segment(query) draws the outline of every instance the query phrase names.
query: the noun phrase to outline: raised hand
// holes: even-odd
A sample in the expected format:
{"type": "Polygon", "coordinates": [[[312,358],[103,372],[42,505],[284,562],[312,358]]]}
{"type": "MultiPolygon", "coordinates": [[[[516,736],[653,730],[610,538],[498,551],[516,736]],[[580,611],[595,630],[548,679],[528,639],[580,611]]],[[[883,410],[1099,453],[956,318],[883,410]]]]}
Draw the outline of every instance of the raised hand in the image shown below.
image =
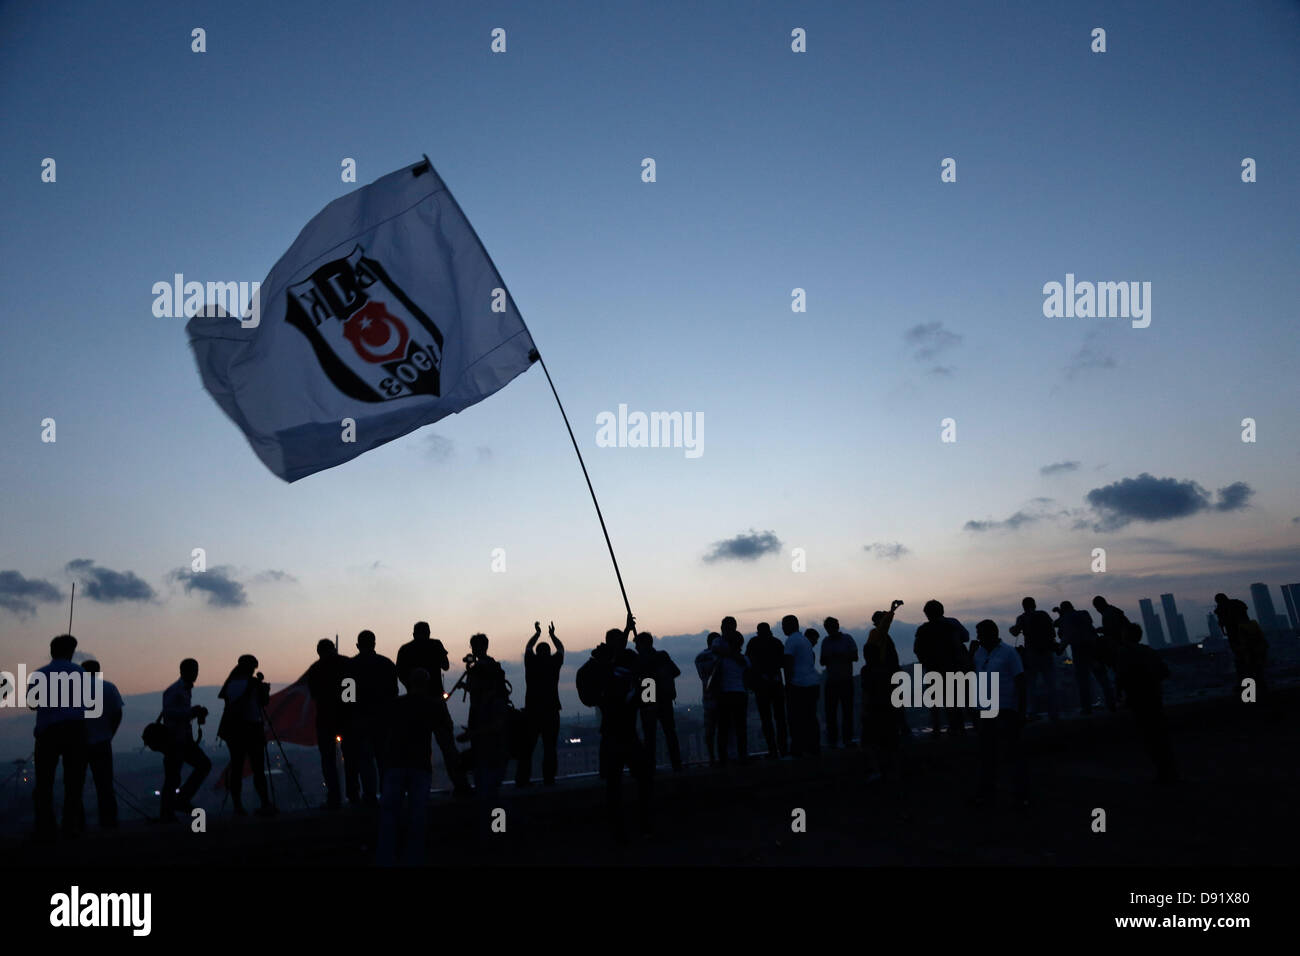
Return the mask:
{"type": "Polygon", "coordinates": [[[548,635],[552,641],[555,639],[555,626],[553,621],[549,623],[548,630],[548,635]]]}

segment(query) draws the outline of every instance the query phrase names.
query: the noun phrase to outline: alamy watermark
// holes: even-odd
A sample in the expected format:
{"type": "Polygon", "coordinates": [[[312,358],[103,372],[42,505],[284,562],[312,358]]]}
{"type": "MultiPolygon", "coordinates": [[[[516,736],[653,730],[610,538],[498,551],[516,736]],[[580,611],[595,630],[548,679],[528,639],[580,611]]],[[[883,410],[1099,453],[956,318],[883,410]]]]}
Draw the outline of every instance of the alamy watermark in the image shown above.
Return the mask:
{"type": "Polygon", "coordinates": [[[628,412],[628,405],[620,403],[617,414],[604,410],[596,416],[596,443],[598,447],[616,447],[685,448],[685,458],[699,458],[703,453],[703,412],[628,412]]]}
{"type": "Polygon", "coordinates": [[[1076,282],[1074,273],[1066,273],[1065,284],[1053,281],[1044,284],[1042,292],[1045,297],[1042,309],[1044,317],[1115,318],[1132,318],[1132,328],[1147,328],[1151,320],[1151,282],[1076,282]]]}
{"type": "Polygon", "coordinates": [[[201,313],[206,317],[238,316],[242,328],[256,328],[260,323],[260,281],[214,282],[185,281],[183,274],[175,273],[172,282],[163,281],[155,282],[151,291],[154,296],[153,315],[160,318],[189,318],[201,313]]]}

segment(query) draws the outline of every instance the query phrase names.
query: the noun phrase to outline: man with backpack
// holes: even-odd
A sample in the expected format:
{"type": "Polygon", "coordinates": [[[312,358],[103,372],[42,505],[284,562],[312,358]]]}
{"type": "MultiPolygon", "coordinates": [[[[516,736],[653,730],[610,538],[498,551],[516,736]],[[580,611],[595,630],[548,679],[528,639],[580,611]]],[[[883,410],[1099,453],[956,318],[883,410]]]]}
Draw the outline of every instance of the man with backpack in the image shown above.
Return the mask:
{"type": "Polygon", "coordinates": [[[1011,636],[1024,636],[1024,668],[1027,691],[1032,695],[1035,676],[1041,676],[1046,686],[1048,717],[1053,722],[1059,721],[1056,684],[1056,655],[1055,624],[1047,613],[1037,608],[1035,598],[1025,597],[1022,602],[1023,612],[1009,629],[1011,636]]]}
{"type": "Polygon", "coordinates": [[[639,668],[637,675],[638,686],[644,688],[646,679],[653,680],[654,700],[648,701],[641,694],[640,707],[641,727],[648,758],[653,766],[657,765],[656,727],[662,725],[670,763],[675,772],[681,771],[683,766],[676,726],[673,706],[676,695],[675,680],[681,672],[668,653],[654,648],[652,633],[644,631],[637,634],[635,639],[639,668]]]}
{"type": "Polygon", "coordinates": [[[600,761],[606,784],[607,819],[612,834],[619,843],[626,841],[622,812],[622,772],[626,766],[637,783],[640,827],[643,835],[649,835],[651,827],[651,809],[652,767],[636,731],[639,690],[636,680],[638,655],[627,647],[628,635],[635,635],[634,619],[629,612],[625,629],[608,629],[604,642],[593,649],[590,659],[579,669],[576,680],[579,696],[584,705],[597,707],[601,714],[600,761]]]}

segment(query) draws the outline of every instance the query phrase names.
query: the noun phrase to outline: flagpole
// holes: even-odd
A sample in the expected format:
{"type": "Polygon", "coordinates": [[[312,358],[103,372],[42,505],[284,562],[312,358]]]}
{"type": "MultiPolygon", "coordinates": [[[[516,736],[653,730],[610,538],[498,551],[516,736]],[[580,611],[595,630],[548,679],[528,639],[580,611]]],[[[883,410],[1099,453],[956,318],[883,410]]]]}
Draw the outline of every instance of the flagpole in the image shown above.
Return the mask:
{"type": "MultiPolygon", "coordinates": [[[[563,419],[594,505],[629,618],[633,615],[604,518],[576,438],[549,371],[523,318],[516,306],[516,313],[535,346],[530,353],[530,360],[538,362],[542,368],[563,419]]],[[[478,244],[481,252],[499,278],[500,274],[478,235],[444,180],[438,176],[449,198],[458,211],[478,244]]],[[[436,171],[426,153],[422,154],[424,163],[437,176],[436,171]]],[[[417,177],[423,170],[418,163],[412,170],[417,177]]]]}
{"type": "Polygon", "coordinates": [[[75,600],[75,588],[76,582],[73,581],[70,599],[69,620],[67,633],[71,635],[73,615],[73,608],[75,600]]]}

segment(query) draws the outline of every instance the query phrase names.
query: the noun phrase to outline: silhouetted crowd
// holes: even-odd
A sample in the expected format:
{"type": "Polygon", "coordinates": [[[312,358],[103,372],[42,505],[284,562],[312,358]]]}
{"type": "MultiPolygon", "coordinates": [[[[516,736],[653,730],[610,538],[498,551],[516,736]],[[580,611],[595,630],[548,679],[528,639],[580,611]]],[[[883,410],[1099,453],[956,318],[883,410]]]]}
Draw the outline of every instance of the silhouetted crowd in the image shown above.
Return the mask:
{"type": "MultiPolygon", "coordinates": [[[[551,623],[544,643],[539,622],[525,648],[523,708],[510,701],[513,689],[484,634],[472,635],[463,674],[448,692],[443,686],[450,653],[420,621],[393,661],[378,652],[372,631],[358,633],[355,656],[343,656],[331,640],[321,640],[307,676],[328,808],[378,808],[378,863],[420,862],[436,740],[456,798],[476,798],[489,828],[510,759],[516,760],[515,786],[531,786],[533,753],[540,739],[542,784],[556,783],[560,709],[559,682],[566,652],[551,623]],[[468,721],[457,735],[446,701],[458,690],[469,700],[468,721]]],[[[1064,600],[1048,614],[1028,596],[1009,634],[1024,641],[1014,647],[1002,641],[996,621],[979,621],[974,636],[935,599],[925,604],[912,649],[922,675],[936,674],[941,687],[964,675],[997,675],[997,699],[952,700],[928,708],[933,734],[959,738],[972,727],[978,739],[979,772],[972,803],[983,806],[996,800],[998,764],[1008,766],[1017,805],[1028,805],[1029,785],[1019,740],[1037,687],[1049,722],[1060,719],[1056,658],[1069,652],[1081,713],[1090,714],[1099,699],[1110,712],[1125,703],[1161,784],[1177,780],[1163,709],[1162,683],[1170,672],[1159,654],[1141,642],[1142,628],[1099,595],[1091,613],[1064,600]]],[[[725,617],[693,661],[701,688],[709,766],[750,763],[747,720],[752,696],[769,760],[810,760],[826,748],[857,749],[856,730],[871,782],[898,774],[900,747],[914,735],[896,695],[904,671],[890,629],[901,600],[872,615],[870,632],[861,647],[832,617],[803,630],[794,614],[781,618],[781,638],[763,621],[747,645],[733,617],[725,617]]],[[[612,628],[574,675],[578,697],[600,713],[599,769],[606,788],[607,823],[615,840],[626,840],[622,795],[625,768],[636,784],[639,829],[651,833],[658,733],[662,732],[672,772],[684,769],[675,716],[677,665],[629,615],[623,628],[612,628]]],[[[63,830],[72,835],[85,828],[81,792],[87,766],[94,777],[101,826],[117,825],[111,742],[123,716],[118,690],[105,681],[102,714],[91,719],[75,706],[36,707],[36,835],[47,840],[56,832],[52,785],[60,759],[64,768],[63,830]]],[[[160,718],[144,730],[144,743],[164,758],[159,818],[170,822],[193,810],[192,801],[213,766],[200,745],[208,710],[191,702],[199,664],[190,658],[180,663],[179,679],[164,691],[160,718]]],[[[231,753],[225,780],[236,815],[243,815],[242,780],[247,763],[263,816],[276,813],[266,778],[269,688],[253,655],[242,655],[219,690],[224,709],[216,731],[231,753]]],[[[1269,644],[1243,602],[1219,593],[1215,613],[1235,659],[1239,690],[1248,684],[1263,694],[1269,644]]],[[[48,675],[98,672],[99,662],[72,663],[77,639],[64,634],[52,640],[48,675]]]]}

